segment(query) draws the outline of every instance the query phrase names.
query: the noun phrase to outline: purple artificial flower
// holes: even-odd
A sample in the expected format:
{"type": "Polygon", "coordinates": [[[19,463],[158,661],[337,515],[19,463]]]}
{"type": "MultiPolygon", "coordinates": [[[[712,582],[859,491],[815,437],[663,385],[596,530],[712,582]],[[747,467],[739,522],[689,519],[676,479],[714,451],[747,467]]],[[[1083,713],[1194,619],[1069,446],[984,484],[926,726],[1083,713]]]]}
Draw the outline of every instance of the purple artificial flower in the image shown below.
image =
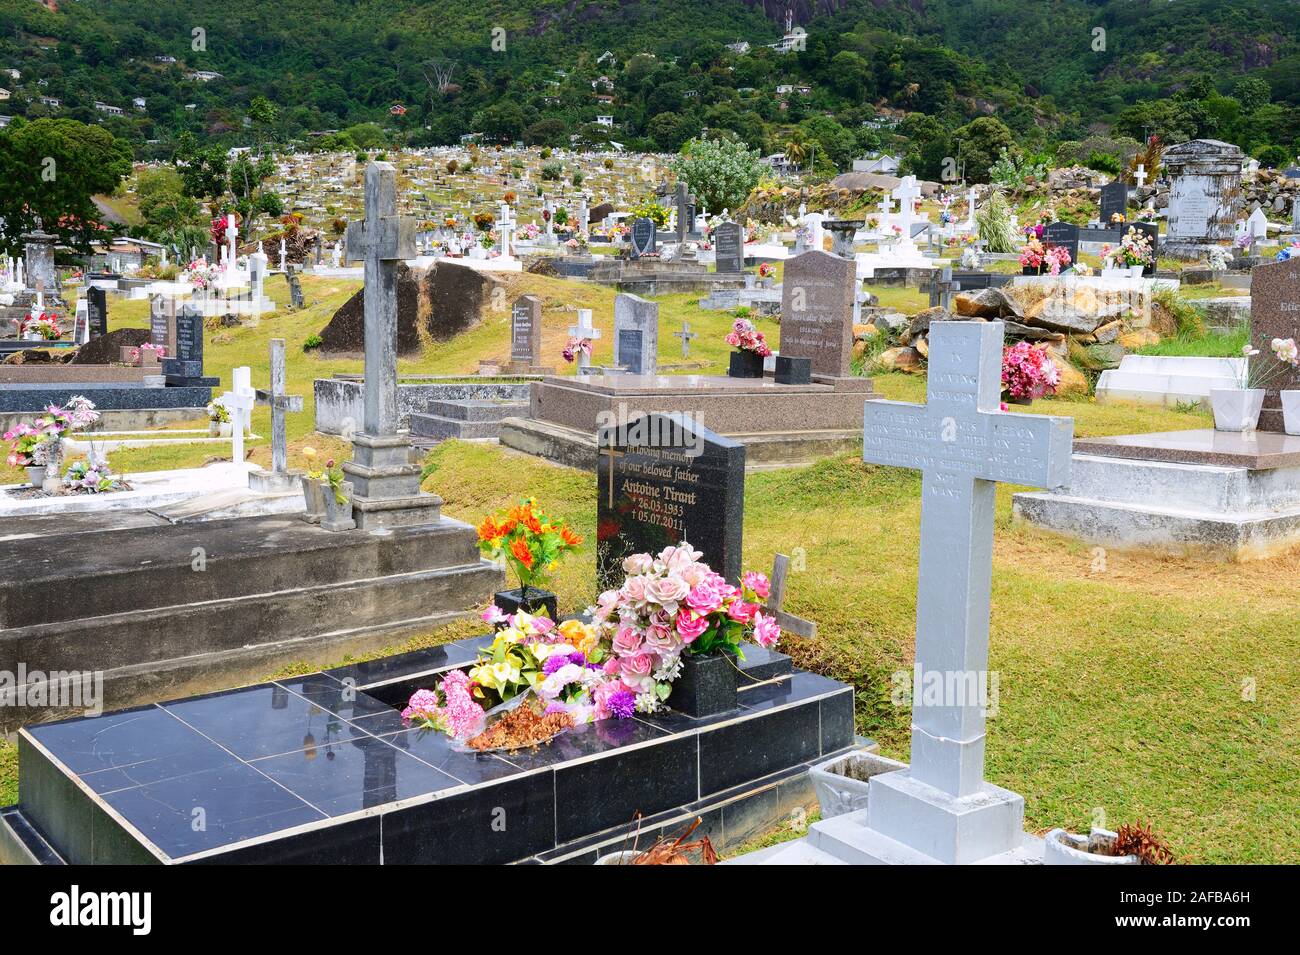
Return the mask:
{"type": "Polygon", "coordinates": [[[636,699],[634,694],[627,690],[623,690],[609,697],[608,707],[612,715],[620,719],[626,719],[631,717],[635,710],[636,699]]]}
{"type": "Polygon", "coordinates": [[[547,677],[553,674],[568,663],[569,659],[566,655],[560,654],[554,654],[547,658],[543,665],[543,672],[547,677]]]}
{"type": "Polygon", "coordinates": [[[585,666],[587,662],[585,654],[580,651],[576,651],[568,656],[568,662],[578,666],[585,666]]]}

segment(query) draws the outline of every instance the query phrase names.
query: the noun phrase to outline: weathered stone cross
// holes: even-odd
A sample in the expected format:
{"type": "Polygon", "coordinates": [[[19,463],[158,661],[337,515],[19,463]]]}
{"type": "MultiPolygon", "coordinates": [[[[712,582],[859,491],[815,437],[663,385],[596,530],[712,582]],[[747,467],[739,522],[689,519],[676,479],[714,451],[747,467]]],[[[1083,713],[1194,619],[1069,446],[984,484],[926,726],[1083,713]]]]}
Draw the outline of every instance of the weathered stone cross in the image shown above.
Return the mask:
{"type": "Polygon", "coordinates": [[[398,262],[415,256],[415,220],[396,215],[396,169],[391,163],[371,162],[365,171],[365,219],[348,223],[345,239],[348,260],[364,259],[364,393],[363,426],[366,433],[373,435],[396,433],[398,424],[397,399],[397,316],[396,287],[398,262]]]}
{"type": "Polygon", "coordinates": [[[817,630],[817,623],[793,615],[783,610],[785,592],[790,566],[790,559],[787,555],[777,553],[774,558],[773,570],[770,579],[770,591],[764,607],[775,619],[783,632],[806,638],[815,638],[817,630]]]}
{"type": "Polygon", "coordinates": [[[684,320],[680,331],[672,334],[675,337],[681,338],[681,352],[684,359],[689,357],[690,341],[699,335],[691,331],[689,322],[684,320]]]}
{"type": "MultiPolygon", "coordinates": [[[[866,401],[863,460],[872,463],[923,470],[915,661],[918,683],[930,673],[941,673],[963,682],[987,675],[992,553],[996,481],[1049,489],[1069,483],[1073,422],[1070,418],[1000,412],[1003,323],[936,322],[932,327],[926,406],[889,401],[866,401]]],[[[931,706],[914,692],[910,776],[955,798],[970,795],[983,786],[985,715],[982,699],[953,699],[931,706]]]]}
{"type": "Polygon", "coordinates": [[[256,404],[271,407],[272,425],[272,471],[277,480],[284,481],[288,477],[286,413],[303,411],[303,396],[286,394],[285,339],[272,339],[270,345],[270,371],[271,389],[256,389],[256,404]]]}

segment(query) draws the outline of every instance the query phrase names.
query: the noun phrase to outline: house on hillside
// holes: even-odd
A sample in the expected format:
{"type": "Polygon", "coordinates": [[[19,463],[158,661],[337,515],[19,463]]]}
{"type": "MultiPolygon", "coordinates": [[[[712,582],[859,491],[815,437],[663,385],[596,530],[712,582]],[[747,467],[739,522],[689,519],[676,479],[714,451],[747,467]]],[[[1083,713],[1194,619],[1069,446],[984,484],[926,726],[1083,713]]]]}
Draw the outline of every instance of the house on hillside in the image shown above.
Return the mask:
{"type": "Polygon", "coordinates": [[[113,116],[122,116],[126,113],[121,107],[113,106],[100,101],[95,101],[92,106],[96,111],[113,116]]]}
{"type": "Polygon", "coordinates": [[[726,48],[737,55],[745,55],[751,50],[751,44],[747,41],[740,41],[732,43],[726,44],[726,48]]]}
{"type": "Polygon", "coordinates": [[[883,153],[865,156],[853,161],[852,168],[854,172],[879,174],[892,176],[897,174],[901,161],[900,157],[883,153]]]}

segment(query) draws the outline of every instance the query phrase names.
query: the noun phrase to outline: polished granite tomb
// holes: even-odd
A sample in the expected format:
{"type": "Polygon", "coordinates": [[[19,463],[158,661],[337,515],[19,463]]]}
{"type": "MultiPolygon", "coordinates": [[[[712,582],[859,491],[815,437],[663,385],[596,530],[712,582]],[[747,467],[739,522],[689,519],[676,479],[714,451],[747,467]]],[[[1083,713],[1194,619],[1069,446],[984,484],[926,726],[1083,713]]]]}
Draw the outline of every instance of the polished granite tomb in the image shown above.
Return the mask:
{"type": "Polygon", "coordinates": [[[608,375],[546,377],[532,387],[529,418],[506,419],[501,428],[500,441],[508,446],[587,470],[596,469],[597,427],[623,421],[639,413],[682,413],[713,431],[744,444],[750,469],[810,462],[860,445],[864,401],[875,396],[870,378],[814,376],[808,384],[778,384],[774,377],[734,378],[725,376],[612,374],[608,375]]]}
{"type": "Polygon", "coordinates": [[[808,801],[807,768],[854,744],[852,687],[791,668],[788,656],[747,646],[739,708],[701,720],[673,713],[590,724],[564,734],[547,747],[502,755],[458,752],[442,734],[406,728],[398,713],[411,693],[450,668],[467,666],[488,636],[338,669],[104,715],[25,728],[20,734],[19,805],[0,810],[0,863],[448,863],[591,862],[600,854],[625,847],[638,812],[641,845],[700,816],[706,831],[720,847],[750,838],[808,801]]]}

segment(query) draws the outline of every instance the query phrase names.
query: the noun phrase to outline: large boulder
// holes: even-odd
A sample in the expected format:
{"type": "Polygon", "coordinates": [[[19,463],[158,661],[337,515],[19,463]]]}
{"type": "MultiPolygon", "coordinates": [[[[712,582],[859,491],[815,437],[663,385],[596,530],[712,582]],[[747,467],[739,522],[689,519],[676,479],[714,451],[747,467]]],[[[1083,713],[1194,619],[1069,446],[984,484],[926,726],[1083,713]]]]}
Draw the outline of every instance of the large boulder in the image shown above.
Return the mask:
{"type": "Polygon", "coordinates": [[[1023,317],[1020,307],[1001,289],[991,287],[968,292],[959,293],[954,297],[953,304],[958,315],[966,317],[976,317],[992,319],[1010,318],[1019,319],[1023,317]]]}
{"type": "MultiPolygon", "coordinates": [[[[364,289],[357,292],[336,311],[321,333],[321,353],[361,353],[364,349],[364,289]]],[[[397,270],[397,354],[409,355],[420,351],[419,320],[419,307],[421,270],[411,270],[405,263],[399,263],[397,270]]]]}
{"type": "Polygon", "coordinates": [[[121,349],[138,347],[150,341],[150,333],[148,329],[134,328],[122,328],[92,339],[80,346],[70,358],[68,363],[80,365],[91,364],[96,365],[109,364],[120,361],[121,349]]]}

